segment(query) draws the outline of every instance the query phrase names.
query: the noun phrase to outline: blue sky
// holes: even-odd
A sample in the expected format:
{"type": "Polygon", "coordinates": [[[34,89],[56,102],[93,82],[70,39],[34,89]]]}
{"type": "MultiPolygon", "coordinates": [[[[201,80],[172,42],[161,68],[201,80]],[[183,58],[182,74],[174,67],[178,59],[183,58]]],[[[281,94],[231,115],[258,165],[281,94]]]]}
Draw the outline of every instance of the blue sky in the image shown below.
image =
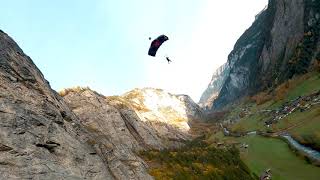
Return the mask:
{"type": "Polygon", "coordinates": [[[88,86],[105,95],[118,95],[135,88],[150,87],[161,88],[173,93],[182,93],[187,94],[197,101],[209,82],[215,69],[226,61],[228,55],[237,39],[252,23],[256,14],[267,4],[267,0],[246,0],[242,1],[234,0],[215,1],[211,0],[111,0],[11,0],[1,2],[0,11],[0,29],[8,33],[33,60],[51,84],[52,88],[58,91],[64,88],[76,86],[88,86]],[[149,37],[153,38],[165,33],[170,39],[159,50],[155,58],[147,56],[147,51],[150,44],[149,37]],[[169,56],[174,61],[171,65],[166,64],[165,56],[169,56]]]}

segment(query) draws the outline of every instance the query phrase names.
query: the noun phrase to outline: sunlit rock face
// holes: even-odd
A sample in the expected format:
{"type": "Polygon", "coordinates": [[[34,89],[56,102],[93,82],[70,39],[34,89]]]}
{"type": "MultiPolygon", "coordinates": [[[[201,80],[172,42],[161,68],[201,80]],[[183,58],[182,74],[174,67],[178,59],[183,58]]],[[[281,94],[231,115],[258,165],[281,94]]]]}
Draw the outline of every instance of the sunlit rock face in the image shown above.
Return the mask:
{"type": "Polygon", "coordinates": [[[177,128],[186,133],[190,128],[188,122],[194,119],[198,119],[202,118],[202,112],[197,104],[193,102],[189,96],[183,95],[174,95],[159,89],[147,88],[142,89],[136,89],[129,92],[121,96],[126,99],[135,106],[135,110],[139,112],[140,117],[143,121],[158,122],[167,124],[177,128]]]}
{"type": "Polygon", "coordinates": [[[199,101],[199,106],[205,110],[210,109],[214,100],[217,98],[226,79],[227,75],[229,75],[230,69],[230,67],[228,63],[225,63],[217,69],[213,75],[211,80],[207,88],[203,93],[199,101]]]}

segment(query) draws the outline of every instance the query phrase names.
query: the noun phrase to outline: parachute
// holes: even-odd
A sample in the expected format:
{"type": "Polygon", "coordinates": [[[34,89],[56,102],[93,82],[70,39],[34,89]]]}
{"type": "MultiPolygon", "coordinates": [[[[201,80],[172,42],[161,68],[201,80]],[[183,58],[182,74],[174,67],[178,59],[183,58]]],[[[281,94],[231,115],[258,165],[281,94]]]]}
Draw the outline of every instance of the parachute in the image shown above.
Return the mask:
{"type": "Polygon", "coordinates": [[[152,41],[152,42],[149,49],[148,54],[149,55],[155,57],[155,56],[157,52],[157,51],[162,44],[166,41],[170,39],[168,37],[164,35],[160,35],[159,37],[152,41]]]}

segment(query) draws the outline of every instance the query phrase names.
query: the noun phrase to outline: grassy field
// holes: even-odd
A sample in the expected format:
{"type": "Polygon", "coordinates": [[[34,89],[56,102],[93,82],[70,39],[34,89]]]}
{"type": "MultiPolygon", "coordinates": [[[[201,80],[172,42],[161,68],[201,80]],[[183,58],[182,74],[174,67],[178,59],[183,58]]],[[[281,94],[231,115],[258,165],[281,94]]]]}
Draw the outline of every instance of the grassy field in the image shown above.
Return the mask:
{"type": "Polygon", "coordinates": [[[286,100],[291,100],[299,96],[304,96],[312,93],[316,91],[320,90],[320,73],[312,73],[307,75],[308,76],[304,81],[304,79],[297,83],[288,93],[286,97],[286,100]]]}
{"type": "Polygon", "coordinates": [[[256,136],[249,136],[244,138],[241,138],[240,142],[243,142],[249,145],[249,148],[241,153],[241,157],[248,166],[254,173],[258,174],[266,169],[271,168],[273,176],[273,180],[320,180],[320,168],[309,164],[302,158],[297,156],[289,149],[287,144],[281,140],[272,138],[267,138],[256,136]]]}
{"type": "Polygon", "coordinates": [[[259,130],[265,130],[264,123],[265,116],[264,116],[260,114],[252,114],[254,115],[250,115],[242,119],[232,127],[232,131],[243,132],[259,130]]]}
{"type": "Polygon", "coordinates": [[[232,143],[245,143],[249,145],[249,149],[241,149],[241,158],[247,165],[252,172],[258,175],[263,171],[269,168],[271,168],[273,176],[273,180],[319,180],[320,176],[320,168],[309,164],[302,158],[293,153],[285,142],[279,139],[271,138],[267,138],[259,136],[248,136],[239,138],[229,137],[224,137],[222,133],[218,133],[209,138],[213,141],[216,141],[232,143]]]}
{"type": "Polygon", "coordinates": [[[301,122],[298,126],[293,128],[289,130],[289,133],[297,140],[301,143],[309,146],[320,151],[320,106],[318,106],[304,113],[300,113],[295,116],[290,117],[289,121],[297,122],[301,122]]]}

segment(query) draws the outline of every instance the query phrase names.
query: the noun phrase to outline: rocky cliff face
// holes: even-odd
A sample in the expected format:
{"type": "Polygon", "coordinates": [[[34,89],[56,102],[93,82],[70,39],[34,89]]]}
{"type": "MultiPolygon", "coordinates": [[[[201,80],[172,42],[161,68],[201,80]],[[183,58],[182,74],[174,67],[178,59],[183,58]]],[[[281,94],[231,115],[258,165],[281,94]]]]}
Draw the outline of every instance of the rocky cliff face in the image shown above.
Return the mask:
{"type": "Polygon", "coordinates": [[[188,122],[201,116],[202,110],[192,101],[181,99],[181,96],[172,95],[161,90],[149,88],[133,90],[121,96],[116,96],[106,97],[86,88],[64,90],[62,93],[64,99],[75,114],[79,117],[83,125],[93,133],[98,132],[104,134],[104,138],[109,140],[112,145],[125,147],[129,150],[135,152],[148,149],[161,149],[169,147],[175,147],[181,145],[185,140],[189,140],[191,137],[188,132],[190,128],[188,122]]]}
{"type": "MultiPolygon", "coordinates": [[[[193,102],[188,96],[182,95],[173,95],[158,89],[147,88],[143,89],[135,89],[121,96],[106,97],[91,90],[86,88],[66,89],[60,93],[67,104],[80,120],[84,127],[99,140],[104,142],[104,145],[108,147],[107,160],[112,172],[116,172],[117,178],[126,180],[129,171],[134,179],[136,174],[140,178],[145,179],[145,170],[146,164],[136,154],[140,151],[144,150],[180,147],[187,140],[191,140],[191,135],[187,132],[190,128],[187,121],[202,118],[202,112],[198,105],[193,102]]],[[[95,140],[92,144],[97,144],[95,140]]]]}
{"type": "Polygon", "coordinates": [[[229,64],[227,63],[226,63],[221,66],[215,71],[209,84],[207,88],[202,95],[198,103],[200,107],[206,110],[207,109],[211,109],[213,101],[217,98],[226,79],[226,78],[229,74],[230,70],[229,64]]]}
{"type": "Polygon", "coordinates": [[[240,98],[248,95],[252,95],[260,91],[274,86],[296,75],[305,73],[309,70],[315,60],[319,55],[320,12],[320,2],[315,0],[270,0],[267,9],[258,15],[254,23],[240,38],[235,45],[233,50],[230,54],[227,62],[230,67],[230,71],[227,76],[225,81],[217,98],[214,102],[211,110],[222,108],[228,104],[235,101],[240,98]]]}
{"type": "Polygon", "coordinates": [[[48,83],[29,57],[24,54],[23,52],[11,38],[1,31],[0,34],[0,179],[104,179],[113,179],[112,174],[103,156],[100,148],[96,148],[88,143],[94,139],[86,130],[81,127],[80,123],[76,117],[69,109],[60,97],[50,87],[48,83]]]}
{"type": "Polygon", "coordinates": [[[63,98],[53,90],[32,61],[6,33],[0,31],[0,179],[152,179],[147,170],[147,164],[136,155],[142,150],[167,148],[181,146],[185,140],[189,140],[192,136],[188,133],[190,120],[202,118],[202,110],[186,95],[172,95],[163,91],[149,88],[140,90],[136,89],[122,96],[106,97],[89,89],[79,88],[63,91],[63,98]]]}

